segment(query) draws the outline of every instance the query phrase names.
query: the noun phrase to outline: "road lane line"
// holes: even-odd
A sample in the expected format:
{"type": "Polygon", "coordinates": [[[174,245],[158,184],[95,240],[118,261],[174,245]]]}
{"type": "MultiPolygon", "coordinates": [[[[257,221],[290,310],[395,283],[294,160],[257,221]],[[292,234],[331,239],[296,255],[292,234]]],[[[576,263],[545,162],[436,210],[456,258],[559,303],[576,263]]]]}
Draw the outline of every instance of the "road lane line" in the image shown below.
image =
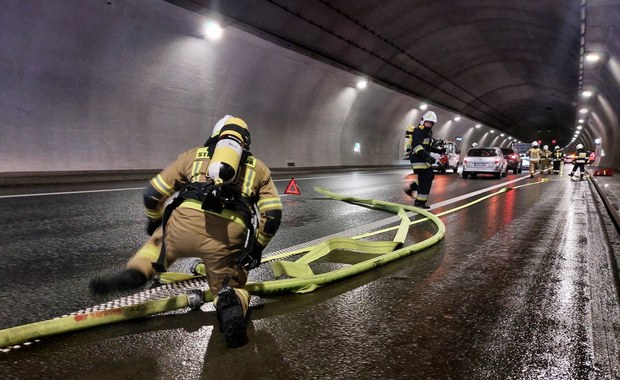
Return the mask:
{"type": "MultiPolygon", "coordinates": [[[[128,188],[108,189],[92,190],[76,191],[58,192],[38,193],[22,194],[8,195],[4,195],[0,196],[0,199],[12,198],[31,197],[42,196],[65,195],[88,193],[108,192],[121,191],[125,191],[142,190],[146,187],[141,187],[137,188],[128,188]]],[[[339,178],[343,176],[334,176],[312,177],[295,178],[296,181],[303,180],[324,179],[335,178],[339,178]]],[[[405,169],[396,169],[386,172],[362,173],[355,173],[361,175],[382,175],[404,170],[405,169]]],[[[290,179],[278,179],[273,182],[279,182],[290,181],[290,179]]]]}
{"type": "Polygon", "coordinates": [[[6,195],[0,196],[0,199],[11,198],[33,197],[40,196],[66,195],[89,193],[111,192],[120,191],[143,190],[144,186],[139,188],[130,188],[108,189],[93,190],[75,191],[62,192],[40,193],[26,194],[6,195]]]}

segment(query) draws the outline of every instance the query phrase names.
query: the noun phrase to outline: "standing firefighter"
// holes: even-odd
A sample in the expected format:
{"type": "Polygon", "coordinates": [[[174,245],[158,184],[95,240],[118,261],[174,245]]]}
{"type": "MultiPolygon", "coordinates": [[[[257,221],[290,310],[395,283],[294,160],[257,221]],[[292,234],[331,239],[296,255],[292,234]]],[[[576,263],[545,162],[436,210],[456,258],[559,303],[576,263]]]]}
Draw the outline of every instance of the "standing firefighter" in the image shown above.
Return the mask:
{"type": "Polygon", "coordinates": [[[540,168],[541,174],[551,174],[551,165],[552,153],[549,149],[549,145],[544,145],[541,154],[540,168]]]}
{"type": "Polygon", "coordinates": [[[241,119],[227,115],[215,125],[212,135],[203,146],[197,147],[180,154],[177,159],[150,181],[149,185],[144,192],[144,203],[148,219],[147,232],[151,237],[145,245],[141,247],[127,264],[124,271],[111,277],[94,279],[91,283],[91,290],[96,294],[106,294],[114,291],[135,289],[143,285],[158,272],[164,272],[171,263],[182,257],[198,257],[203,261],[210,290],[213,295],[219,322],[229,347],[238,347],[246,342],[247,313],[250,295],[244,288],[249,271],[260,264],[262,251],[278,229],[282,213],[282,205],[268,168],[249,152],[250,136],[246,123],[241,119]],[[164,203],[177,190],[179,194],[164,211],[164,203]],[[253,229],[252,218],[259,218],[258,229],[253,229]]]}
{"type": "Polygon", "coordinates": [[[530,174],[530,178],[533,178],[535,173],[538,168],[541,155],[541,151],[538,147],[538,143],[539,142],[535,141],[530,145],[532,146],[527,152],[527,156],[530,157],[530,164],[529,168],[530,174]]]}
{"type": "Polygon", "coordinates": [[[582,144],[579,144],[575,147],[577,148],[576,157],[574,161],[574,165],[572,170],[569,176],[572,177],[576,173],[577,169],[580,169],[580,180],[584,180],[583,179],[585,172],[585,166],[587,162],[589,156],[589,152],[587,152],[582,144]]]}
{"type": "Polygon", "coordinates": [[[561,167],[563,164],[564,159],[564,155],[559,146],[555,146],[555,150],[552,154],[553,168],[553,173],[556,175],[561,173],[561,167]]]}
{"type": "Polygon", "coordinates": [[[427,209],[431,207],[426,205],[434,176],[433,170],[430,168],[437,160],[430,155],[430,152],[436,152],[442,154],[446,151],[433,146],[432,127],[437,121],[437,115],[432,111],[428,111],[423,116],[419,126],[415,128],[409,126],[406,132],[405,148],[408,153],[412,168],[414,172],[417,176],[405,191],[408,195],[412,195],[414,191],[418,192],[413,206],[427,209]]]}

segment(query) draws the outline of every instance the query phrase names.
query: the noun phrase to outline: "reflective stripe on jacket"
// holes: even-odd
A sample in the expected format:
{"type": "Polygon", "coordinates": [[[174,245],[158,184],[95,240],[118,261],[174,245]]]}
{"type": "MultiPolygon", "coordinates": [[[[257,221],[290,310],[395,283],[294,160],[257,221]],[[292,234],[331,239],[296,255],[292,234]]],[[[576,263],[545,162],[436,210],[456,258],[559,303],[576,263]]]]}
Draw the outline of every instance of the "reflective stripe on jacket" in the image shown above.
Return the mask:
{"type": "Polygon", "coordinates": [[[589,155],[587,151],[583,149],[579,149],[581,150],[577,150],[577,154],[576,156],[575,163],[587,163],[588,157],[589,155]]]}

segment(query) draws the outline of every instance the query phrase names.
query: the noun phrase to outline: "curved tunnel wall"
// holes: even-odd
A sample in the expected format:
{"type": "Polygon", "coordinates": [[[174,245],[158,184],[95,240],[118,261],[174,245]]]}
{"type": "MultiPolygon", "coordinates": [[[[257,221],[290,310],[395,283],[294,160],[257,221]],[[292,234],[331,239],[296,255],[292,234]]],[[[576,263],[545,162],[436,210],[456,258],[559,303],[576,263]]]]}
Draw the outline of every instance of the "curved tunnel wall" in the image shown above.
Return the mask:
{"type": "MultiPolygon", "coordinates": [[[[387,165],[401,163],[405,127],[421,118],[420,100],[374,83],[362,91],[355,88],[358,76],[231,27],[219,41],[205,40],[200,33],[205,18],[164,2],[116,0],[112,2],[71,0],[60,2],[12,1],[0,8],[0,83],[0,172],[31,172],[96,170],[147,169],[161,168],[184,150],[203,143],[215,122],[226,113],[241,116],[248,122],[253,138],[253,153],[272,167],[284,167],[292,163],[299,167],[357,165],[387,165]],[[354,143],[360,143],[361,152],[354,152],[354,143]]],[[[476,122],[463,117],[456,123],[453,112],[430,106],[440,117],[434,133],[439,138],[464,137],[463,147],[479,140],[491,130],[486,127],[474,129],[476,122]]],[[[485,138],[484,144],[508,146],[507,136],[500,138],[498,132],[491,138],[485,138]]]]}

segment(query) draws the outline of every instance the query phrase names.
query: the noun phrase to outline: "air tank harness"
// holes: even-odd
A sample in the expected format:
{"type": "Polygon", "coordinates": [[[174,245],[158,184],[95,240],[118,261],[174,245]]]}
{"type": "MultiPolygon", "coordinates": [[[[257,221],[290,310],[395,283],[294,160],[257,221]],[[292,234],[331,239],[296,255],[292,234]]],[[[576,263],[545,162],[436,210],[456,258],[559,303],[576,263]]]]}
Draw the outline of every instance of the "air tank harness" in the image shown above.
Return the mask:
{"type": "Polygon", "coordinates": [[[189,184],[184,187],[170,204],[165,207],[162,219],[162,226],[163,232],[161,250],[157,262],[153,263],[153,267],[157,273],[166,272],[165,262],[166,252],[165,238],[166,234],[166,225],[173,211],[182,204],[185,200],[190,199],[202,202],[202,210],[218,213],[222,213],[223,209],[228,209],[239,214],[243,220],[246,226],[251,226],[252,209],[248,201],[244,199],[240,194],[236,194],[230,187],[217,184],[211,181],[207,182],[194,182],[189,184]]]}

